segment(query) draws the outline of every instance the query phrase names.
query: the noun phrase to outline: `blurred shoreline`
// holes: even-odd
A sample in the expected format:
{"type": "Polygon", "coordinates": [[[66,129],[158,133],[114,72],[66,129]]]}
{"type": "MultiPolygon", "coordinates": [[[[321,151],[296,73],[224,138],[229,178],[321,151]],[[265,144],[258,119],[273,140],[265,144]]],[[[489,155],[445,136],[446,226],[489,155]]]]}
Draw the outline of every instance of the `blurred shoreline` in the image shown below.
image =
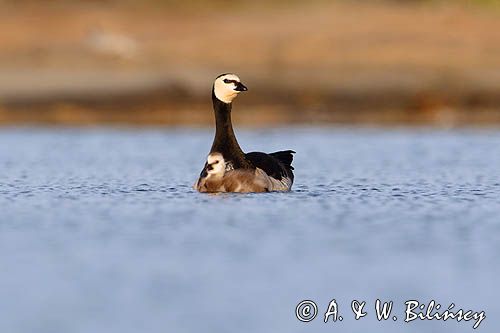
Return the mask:
{"type": "Polygon", "coordinates": [[[306,6],[299,3],[289,5],[281,3],[226,6],[221,2],[211,5],[176,6],[174,1],[148,1],[139,6],[123,5],[115,1],[70,2],[58,1],[46,6],[32,0],[19,4],[4,0],[0,14],[0,125],[46,124],[51,125],[184,125],[205,126],[213,124],[210,96],[212,81],[217,74],[228,71],[238,73],[250,90],[236,101],[234,120],[242,125],[319,124],[330,123],[353,124],[460,126],[500,126],[500,10],[494,6],[484,8],[449,2],[404,4],[392,2],[334,2],[314,1],[306,6]]]}

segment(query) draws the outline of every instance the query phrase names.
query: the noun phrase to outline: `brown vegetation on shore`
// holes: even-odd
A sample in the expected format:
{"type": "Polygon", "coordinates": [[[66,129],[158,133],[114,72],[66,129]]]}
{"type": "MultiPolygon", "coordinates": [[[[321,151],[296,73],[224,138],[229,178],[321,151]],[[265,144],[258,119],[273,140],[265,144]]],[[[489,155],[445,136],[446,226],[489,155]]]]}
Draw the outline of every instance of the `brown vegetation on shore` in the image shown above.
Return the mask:
{"type": "Polygon", "coordinates": [[[52,2],[26,2],[22,4],[8,1],[0,5],[0,124],[94,124],[211,125],[210,88],[214,76],[221,72],[233,71],[239,74],[250,89],[246,96],[239,99],[235,120],[243,124],[324,123],[433,124],[441,125],[484,124],[500,123],[500,10],[495,7],[487,9],[449,2],[432,3],[358,2],[324,2],[259,4],[224,6],[223,1],[211,6],[198,4],[179,7],[166,2],[161,4],[150,1],[140,5],[132,1],[52,2]]]}

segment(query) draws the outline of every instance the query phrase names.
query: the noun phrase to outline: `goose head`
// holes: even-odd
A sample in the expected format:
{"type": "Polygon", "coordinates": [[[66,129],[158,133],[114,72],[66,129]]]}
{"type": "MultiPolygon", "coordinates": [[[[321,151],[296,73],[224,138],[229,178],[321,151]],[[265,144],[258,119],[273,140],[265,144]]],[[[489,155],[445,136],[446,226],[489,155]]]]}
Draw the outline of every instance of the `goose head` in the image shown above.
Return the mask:
{"type": "Polygon", "coordinates": [[[223,74],[217,77],[214,82],[213,91],[216,98],[223,102],[227,104],[231,103],[236,96],[242,91],[247,91],[247,87],[241,83],[240,79],[237,75],[228,73],[229,74],[223,74]]]}
{"type": "Polygon", "coordinates": [[[211,153],[207,158],[207,165],[206,169],[208,176],[211,176],[220,177],[224,176],[225,170],[225,161],[221,153],[211,153]]]}

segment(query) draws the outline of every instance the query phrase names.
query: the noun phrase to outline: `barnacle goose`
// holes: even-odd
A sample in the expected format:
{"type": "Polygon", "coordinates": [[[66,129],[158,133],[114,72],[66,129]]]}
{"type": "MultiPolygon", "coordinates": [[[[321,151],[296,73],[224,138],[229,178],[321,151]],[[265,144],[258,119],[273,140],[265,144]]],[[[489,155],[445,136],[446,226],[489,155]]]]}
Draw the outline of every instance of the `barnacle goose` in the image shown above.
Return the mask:
{"type": "MultiPolygon", "coordinates": [[[[216,123],[216,130],[214,139],[209,156],[219,156],[214,154],[219,154],[224,166],[225,171],[237,170],[254,172],[252,177],[266,177],[266,191],[290,191],[294,180],[293,168],[291,165],[294,151],[290,150],[282,151],[271,153],[256,152],[244,153],[238,143],[233,130],[231,119],[232,100],[242,91],[247,91],[247,87],[243,85],[237,75],[228,73],[220,75],[215,79],[212,91],[212,99],[216,123]]],[[[208,168],[210,163],[206,162],[204,167],[197,182],[194,187],[201,192],[206,192],[206,189],[202,188],[205,181],[209,175],[208,168]]],[[[218,192],[233,192],[234,188],[230,186],[220,186],[218,192]]],[[[252,185],[243,188],[239,188],[239,192],[254,192],[252,185]]],[[[248,172],[244,177],[248,177],[248,172]]],[[[220,171],[218,176],[221,176],[220,171]]]]}

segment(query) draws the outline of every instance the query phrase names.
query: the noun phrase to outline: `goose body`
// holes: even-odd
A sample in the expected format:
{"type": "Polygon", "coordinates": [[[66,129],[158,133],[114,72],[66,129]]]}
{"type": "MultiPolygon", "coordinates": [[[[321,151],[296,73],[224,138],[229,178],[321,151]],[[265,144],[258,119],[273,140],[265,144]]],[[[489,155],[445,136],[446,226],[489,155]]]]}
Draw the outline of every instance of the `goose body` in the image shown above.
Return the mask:
{"type": "Polygon", "coordinates": [[[212,91],[212,99],[216,123],[216,131],[213,143],[209,155],[195,187],[199,192],[256,192],[279,191],[290,191],[294,178],[292,163],[294,151],[288,150],[271,153],[256,152],[244,153],[238,143],[233,130],[231,119],[232,102],[239,92],[248,90],[241,82],[238,76],[231,74],[222,74],[216,78],[212,91]],[[219,160],[217,168],[209,162],[219,160]],[[221,165],[224,169],[220,170],[221,165]]]}

